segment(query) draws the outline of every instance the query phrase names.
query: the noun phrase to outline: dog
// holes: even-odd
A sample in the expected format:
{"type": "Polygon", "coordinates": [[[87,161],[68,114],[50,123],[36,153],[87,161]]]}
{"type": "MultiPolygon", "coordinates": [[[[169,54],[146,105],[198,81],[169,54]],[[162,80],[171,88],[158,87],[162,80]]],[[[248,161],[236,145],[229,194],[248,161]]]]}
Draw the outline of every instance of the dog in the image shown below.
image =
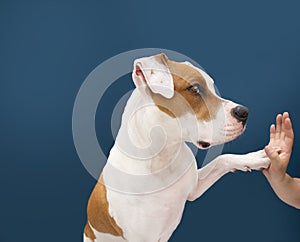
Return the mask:
{"type": "Polygon", "coordinates": [[[136,88],[131,95],[123,112],[122,121],[115,143],[111,150],[106,164],[88,202],[87,211],[87,221],[84,231],[84,242],[125,242],[167,242],[180,222],[186,201],[193,201],[199,197],[226,173],[237,170],[246,171],[263,169],[268,167],[270,162],[263,150],[242,155],[224,154],[217,157],[201,169],[198,170],[194,154],[185,142],[190,142],[200,149],[207,149],[212,146],[225,143],[233,140],[244,132],[248,115],[248,109],[232,101],[224,99],[217,95],[212,78],[204,71],[188,62],[176,62],[169,59],[165,53],[135,60],[132,76],[136,88]]]}

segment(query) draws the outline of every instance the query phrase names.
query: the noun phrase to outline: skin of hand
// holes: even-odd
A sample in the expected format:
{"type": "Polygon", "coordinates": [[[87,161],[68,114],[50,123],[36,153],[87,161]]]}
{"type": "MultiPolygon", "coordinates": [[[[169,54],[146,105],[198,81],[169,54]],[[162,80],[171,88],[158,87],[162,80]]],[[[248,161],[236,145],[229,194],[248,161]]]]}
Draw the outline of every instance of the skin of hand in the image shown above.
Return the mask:
{"type": "Polygon", "coordinates": [[[290,177],[286,172],[287,167],[291,156],[294,138],[294,135],[291,121],[287,112],[277,115],[276,120],[276,127],[273,123],[270,128],[270,140],[269,145],[265,147],[265,151],[267,155],[271,161],[269,168],[263,170],[263,173],[266,177],[277,196],[284,202],[296,208],[300,209],[300,179],[290,177]]]}
{"type": "Polygon", "coordinates": [[[271,163],[268,169],[263,170],[264,175],[268,178],[278,182],[280,182],[284,179],[289,162],[292,151],[293,143],[294,139],[294,135],[291,121],[287,112],[282,114],[284,115],[278,114],[276,118],[276,127],[273,123],[270,128],[270,140],[269,145],[265,147],[265,151],[271,160],[271,163]]]}

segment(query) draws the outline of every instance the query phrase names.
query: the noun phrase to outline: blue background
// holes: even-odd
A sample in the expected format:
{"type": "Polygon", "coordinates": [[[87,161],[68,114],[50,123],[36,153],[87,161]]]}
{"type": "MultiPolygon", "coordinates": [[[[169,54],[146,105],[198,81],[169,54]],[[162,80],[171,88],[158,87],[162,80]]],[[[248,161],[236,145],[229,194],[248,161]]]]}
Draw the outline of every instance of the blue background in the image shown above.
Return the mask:
{"type": "MultiPolygon", "coordinates": [[[[2,1],[0,5],[0,143],[1,147],[0,188],[0,242],[19,241],[82,241],[82,232],[86,217],[85,211],[88,198],[95,182],[81,164],[73,144],[71,127],[72,109],[77,92],[85,78],[95,67],[108,58],[127,50],[148,47],[166,48],[180,52],[197,61],[213,76],[222,96],[233,99],[249,107],[250,115],[247,130],[243,136],[225,146],[224,153],[244,153],[262,148],[268,141],[268,129],[278,112],[289,111],[293,120],[296,136],[294,151],[288,170],[293,177],[300,174],[299,150],[300,144],[298,140],[300,115],[298,105],[299,101],[300,59],[300,27],[299,2],[295,1],[164,1],[68,1],[64,0],[44,1],[2,1]]],[[[274,194],[261,172],[239,173],[226,175],[198,200],[187,204],[182,222],[170,241],[206,241],[210,242],[225,241],[285,241],[300,241],[300,212],[282,203],[274,194]]],[[[133,87],[128,74],[102,100],[97,117],[97,128],[100,144],[107,153],[113,142],[109,128],[111,110],[121,95],[133,87]]]]}

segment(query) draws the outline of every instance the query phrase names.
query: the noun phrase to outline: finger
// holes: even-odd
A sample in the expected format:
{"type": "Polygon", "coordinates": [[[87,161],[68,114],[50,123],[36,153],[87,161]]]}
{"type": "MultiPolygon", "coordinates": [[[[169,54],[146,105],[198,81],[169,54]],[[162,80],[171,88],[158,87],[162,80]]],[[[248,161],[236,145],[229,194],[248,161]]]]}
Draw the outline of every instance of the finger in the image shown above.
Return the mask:
{"type": "Polygon", "coordinates": [[[268,146],[266,146],[265,149],[265,151],[267,155],[271,161],[271,163],[280,163],[281,160],[276,150],[268,146]]]}
{"type": "Polygon", "coordinates": [[[290,119],[291,118],[286,118],[284,124],[285,129],[286,131],[286,135],[287,137],[294,138],[294,135],[292,127],[292,123],[290,119]]]}
{"type": "Polygon", "coordinates": [[[285,143],[289,150],[291,150],[293,145],[294,135],[292,125],[290,118],[286,118],[284,123],[285,131],[285,143]]]}
{"type": "Polygon", "coordinates": [[[283,115],[283,119],[289,118],[289,113],[288,112],[284,112],[283,115]]]}
{"type": "Polygon", "coordinates": [[[274,144],[275,138],[275,133],[276,131],[275,126],[273,123],[270,127],[270,139],[269,144],[272,145],[274,144]]]}
{"type": "Polygon", "coordinates": [[[279,139],[280,137],[281,130],[282,124],[282,115],[280,114],[278,114],[276,118],[276,128],[275,139],[279,139]]]}
{"type": "Polygon", "coordinates": [[[280,140],[284,141],[285,135],[285,120],[290,117],[289,116],[288,112],[284,112],[282,116],[282,124],[281,129],[280,140]]]}

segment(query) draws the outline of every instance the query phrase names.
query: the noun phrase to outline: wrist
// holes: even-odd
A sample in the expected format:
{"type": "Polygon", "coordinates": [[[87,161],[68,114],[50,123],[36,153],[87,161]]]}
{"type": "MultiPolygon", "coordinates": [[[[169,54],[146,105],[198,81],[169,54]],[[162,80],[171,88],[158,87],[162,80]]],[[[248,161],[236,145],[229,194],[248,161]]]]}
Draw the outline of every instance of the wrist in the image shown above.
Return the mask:
{"type": "Polygon", "coordinates": [[[289,178],[290,178],[288,174],[285,171],[284,173],[280,173],[270,174],[269,178],[271,183],[272,182],[275,185],[279,184],[283,185],[288,183],[289,182],[289,178]]]}

